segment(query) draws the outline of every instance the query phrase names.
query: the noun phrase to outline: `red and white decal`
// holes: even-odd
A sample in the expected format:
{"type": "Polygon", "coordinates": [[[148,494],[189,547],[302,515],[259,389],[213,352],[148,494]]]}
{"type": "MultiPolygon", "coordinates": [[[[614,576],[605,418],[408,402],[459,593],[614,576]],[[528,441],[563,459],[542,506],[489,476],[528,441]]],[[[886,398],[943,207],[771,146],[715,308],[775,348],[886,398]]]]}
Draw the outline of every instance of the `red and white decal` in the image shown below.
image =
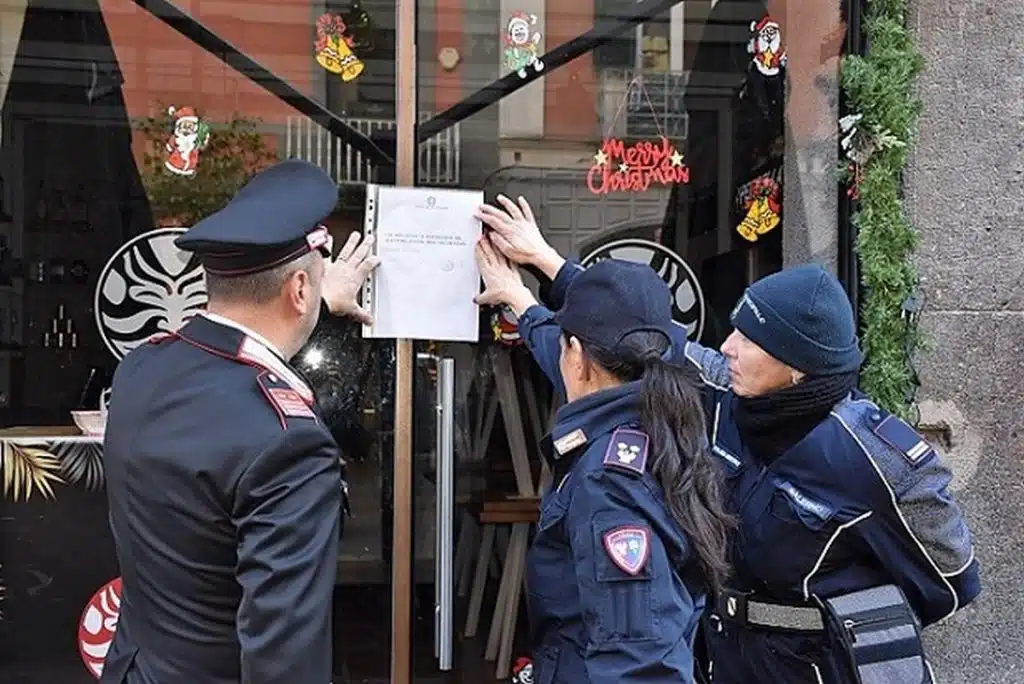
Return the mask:
{"type": "Polygon", "coordinates": [[[271,399],[283,415],[291,417],[296,417],[315,418],[315,415],[311,409],[303,400],[299,393],[293,389],[277,388],[267,390],[271,399]]]}
{"type": "Polygon", "coordinates": [[[331,242],[331,237],[327,228],[323,226],[319,226],[306,235],[307,244],[311,252],[323,248],[329,253],[332,247],[331,242]]]}
{"type": "Polygon", "coordinates": [[[603,534],[603,542],[608,556],[617,567],[630,576],[637,576],[644,568],[649,560],[650,552],[650,534],[647,526],[633,525],[625,525],[613,529],[603,534]]]}
{"type": "Polygon", "coordinates": [[[104,585],[91,597],[81,617],[78,632],[78,642],[80,654],[87,669],[98,680],[103,670],[105,658],[113,639],[119,617],[122,591],[122,579],[118,577],[104,585]]]}
{"type": "Polygon", "coordinates": [[[281,378],[285,384],[297,391],[302,400],[309,406],[313,403],[314,397],[312,390],[277,356],[263,344],[252,337],[246,336],[237,354],[237,358],[242,361],[262,368],[275,374],[281,378]]]}

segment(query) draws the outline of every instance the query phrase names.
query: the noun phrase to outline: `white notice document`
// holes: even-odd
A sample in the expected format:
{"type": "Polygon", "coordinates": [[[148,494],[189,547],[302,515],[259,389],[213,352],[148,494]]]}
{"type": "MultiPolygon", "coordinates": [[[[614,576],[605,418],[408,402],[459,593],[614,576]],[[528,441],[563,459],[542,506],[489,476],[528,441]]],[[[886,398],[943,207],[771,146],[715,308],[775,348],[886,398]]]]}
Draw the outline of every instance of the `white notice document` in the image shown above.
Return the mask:
{"type": "Polygon", "coordinates": [[[372,326],[363,326],[363,337],[476,342],[479,337],[479,310],[473,299],[479,291],[480,278],[474,255],[475,244],[481,235],[481,223],[472,214],[483,201],[483,191],[401,187],[367,184],[365,233],[374,235],[375,251],[382,262],[364,286],[363,301],[375,320],[372,326]]]}

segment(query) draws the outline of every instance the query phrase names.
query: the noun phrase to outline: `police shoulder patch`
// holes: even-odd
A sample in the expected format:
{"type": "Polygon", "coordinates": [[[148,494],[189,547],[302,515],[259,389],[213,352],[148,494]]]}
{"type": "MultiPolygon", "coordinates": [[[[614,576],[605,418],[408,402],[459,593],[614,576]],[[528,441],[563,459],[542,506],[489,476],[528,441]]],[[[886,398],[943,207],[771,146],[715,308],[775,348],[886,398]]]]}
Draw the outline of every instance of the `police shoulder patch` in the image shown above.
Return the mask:
{"type": "Polygon", "coordinates": [[[258,374],[257,381],[264,395],[277,413],[281,420],[282,427],[286,426],[285,418],[303,418],[316,420],[316,415],[309,404],[305,401],[300,393],[277,375],[268,371],[258,374]]]}
{"type": "Polygon", "coordinates": [[[650,529],[645,525],[623,525],[609,530],[603,534],[603,544],[606,552],[613,564],[627,574],[633,576],[638,575],[647,564],[650,554],[650,529]]]}
{"type": "Polygon", "coordinates": [[[923,463],[930,454],[934,453],[932,448],[914,428],[899,418],[893,415],[887,415],[876,424],[872,430],[875,435],[902,454],[907,461],[915,467],[923,463]]]}
{"type": "Polygon", "coordinates": [[[647,434],[638,430],[626,428],[619,428],[612,433],[603,461],[604,466],[625,471],[637,475],[642,475],[645,471],[649,447],[649,438],[647,434]]]}

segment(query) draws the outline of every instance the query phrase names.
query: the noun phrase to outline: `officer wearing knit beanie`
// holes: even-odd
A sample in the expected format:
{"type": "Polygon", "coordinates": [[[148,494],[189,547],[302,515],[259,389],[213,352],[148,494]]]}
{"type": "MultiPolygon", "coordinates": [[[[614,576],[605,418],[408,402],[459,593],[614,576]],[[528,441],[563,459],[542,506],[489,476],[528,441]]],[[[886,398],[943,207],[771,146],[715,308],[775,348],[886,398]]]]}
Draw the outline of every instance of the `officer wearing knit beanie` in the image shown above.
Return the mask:
{"type": "MultiPolygon", "coordinates": [[[[766,277],[749,286],[730,315],[735,329],[718,351],[686,338],[686,328],[674,325],[672,349],[643,372],[646,381],[676,363],[698,370],[711,455],[737,529],[730,536],[731,572],[724,588],[709,598],[696,670],[720,684],[867,684],[932,684],[919,631],[973,601],[982,587],[969,527],[947,486],[953,477],[939,455],[913,427],[874,403],[856,387],[862,359],[852,307],[837,279],[819,266],[797,266],[766,277]]],[[[516,293],[506,303],[520,314],[520,332],[529,350],[556,387],[564,384],[566,363],[574,337],[591,337],[615,348],[624,329],[661,325],[658,288],[646,285],[640,272],[587,270],[552,253],[524,199],[517,208],[510,199],[480,215],[499,237],[498,248],[512,262],[534,265],[553,279],[549,292],[552,309],[564,308],[571,299],[574,312],[553,325],[552,313],[534,302],[520,280],[502,282],[496,270],[480,268],[490,291],[516,293]],[[649,292],[649,310],[619,290],[627,287],[649,292]]],[[[572,593],[572,597],[595,598],[600,611],[627,604],[629,611],[649,610],[649,598],[666,596],[653,585],[643,588],[644,605],[609,599],[626,584],[651,583],[662,575],[633,572],[594,584],[603,594],[572,593]]],[[[577,650],[552,639],[535,678],[559,684],[590,681],[567,666],[577,650]]],[[[603,552],[595,534],[604,533],[602,513],[588,515],[583,534],[566,535],[566,517],[541,524],[535,546],[554,534],[582,541],[583,555],[603,552]]],[[[648,640],[620,640],[598,645],[602,668],[615,657],[637,673],[635,648],[648,640]]],[[[625,460],[653,474],[654,458],[635,458],[619,432],[603,463],[625,460]]],[[[547,496],[570,507],[579,500],[562,485],[547,496]]],[[[558,591],[546,587],[540,606],[551,614],[558,591]]],[[[555,584],[559,567],[545,577],[531,576],[531,586],[555,584]]],[[[615,518],[615,532],[647,530],[615,518]]],[[[543,517],[566,516],[558,504],[544,507],[543,517]]],[[[658,668],[663,681],[693,681],[658,668]]],[[[646,535],[637,534],[635,547],[646,553],[646,535]]],[[[608,634],[623,634],[622,627],[609,621],[608,634]]],[[[630,547],[605,543],[606,554],[630,547]]],[[[542,547],[536,558],[551,558],[551,547],[542,547]]],[[[650,454],[659,453],[652,436],[650,454]]]]}
{"type": "Polygon", "coordinates": [[[749,286],[731,314],[731,322],[735,328],[773,357],[789,366],[810,376],[836,375],[856,371],[862,363],[853,311],[847,295],[836,278],[822,267],[815,265],[802,265],[786,269],[761,279],[749,286]]]}

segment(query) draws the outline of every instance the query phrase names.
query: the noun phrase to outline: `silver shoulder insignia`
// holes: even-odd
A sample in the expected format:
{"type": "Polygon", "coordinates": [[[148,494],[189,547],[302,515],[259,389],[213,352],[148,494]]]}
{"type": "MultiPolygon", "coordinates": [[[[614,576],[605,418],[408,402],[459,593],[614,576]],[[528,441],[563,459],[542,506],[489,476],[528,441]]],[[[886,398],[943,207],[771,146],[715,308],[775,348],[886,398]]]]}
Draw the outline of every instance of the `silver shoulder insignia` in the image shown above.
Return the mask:
{"type": "Polygon", "coordinates": [[[554,441],[553,446],[557,453],[562,456],[579,447],[587,442],[587,437],[582,429],[576,429],[554,441]]]}

